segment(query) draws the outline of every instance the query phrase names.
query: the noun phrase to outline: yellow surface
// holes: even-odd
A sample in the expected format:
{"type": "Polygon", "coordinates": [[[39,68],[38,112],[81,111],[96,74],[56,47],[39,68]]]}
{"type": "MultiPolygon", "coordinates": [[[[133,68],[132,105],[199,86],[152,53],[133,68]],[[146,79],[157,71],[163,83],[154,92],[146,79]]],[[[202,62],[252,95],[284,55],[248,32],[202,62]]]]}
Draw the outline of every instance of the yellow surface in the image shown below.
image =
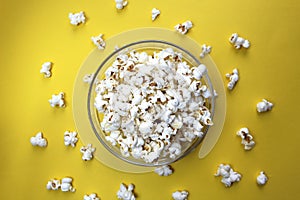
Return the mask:
{"type": "Polygon", "coordinates": [[[185,189],[190,192],[189,199],[300,199],[299,185],[300,171],[300,161],[298,144],[300,139],[298,124],[300,72],[299,67],[300,4],[297,0],[277,1],[269,1],[249,0],[245,1],[189,0],[184,1],[158,0],[129,0],[128,6],[123,11],[116,11],[113,0],[88,1],[84,0],[49,1],[27,0],[29,1],[1,0],[0,7],[1,32],[0,73],[2,112],[0,122],[1,132],[0,199],[83,199],[83,194],[95,192],[103,199],[116,199],[116,193],[121,182],[135,184],[135,189],[138,199],[146,200],[161,199],[171,199],[171,194],[176,190],[185,189]],[[81,64],[94,47],[90,40],[91,36],[104,33],[106,38],[127,30],[140,27],[162,27],[172,29],[174,25],[189,19],[194,23],[194,28],[187,34],[201,44],[206,43],[214,47],[211,54],[222,75],[229,72],[235,67],[239,68],[241,76],[236,88],[231,92],[227,92],[227,114],[224,129],[219,141],[209,156],[202,160],[198,160],[198,152],[194,152],[184,159],[172,165],[175,173],[168,177],[159,177],[156,173],[136,174],[127,174],[110,169],[97,161],[83,162],[79,151],[81,144],[80,140],[74,149],[63,145],[63,134],[65,130],[75,130],[72,113],[72,96],[74,80],[81,64]],[[243,175],[242,181],[227,189],[220,183],[220,179],[213,176],[219,163],[229,163],[243,175]],[[68,175],[74,178],[75,193],[65,193],[58,191],[47,191],[45,185],[50,178],[61,178],[68,175]],[[235,132],[243,126],[248,126],[258,144],[249,152],[244,151],[235,132]],[[228,41],[229,35],[235,31],[250,40],[252,46],[247,50],[242,49],[238,51],[231,47],[228,41]],[[52,94],[64,91],[66,95],[67,107],[63,109],[49,107],[48,100],[52,94]],[[88,18],[86,24],[75,27],[69,24],[68,13],[84,10],[88,18]],[[31,146],[29,138],[41,130],[50,143],[46,149],[31,146]],[[256,114],[255,105],[262,98],[266,98],[275,103],[274,109],[270,113],[256,114]],[[54,62],[51,79],[45,79],[39,72],[41,66],[44,61],[54,62]],[[270,181],[263,187],[256,186],[255,179],[260,170],[266,171],[270,181]],[[163,12],[156,21],[151,22],[151,10],[154,6],[163,12]]]}

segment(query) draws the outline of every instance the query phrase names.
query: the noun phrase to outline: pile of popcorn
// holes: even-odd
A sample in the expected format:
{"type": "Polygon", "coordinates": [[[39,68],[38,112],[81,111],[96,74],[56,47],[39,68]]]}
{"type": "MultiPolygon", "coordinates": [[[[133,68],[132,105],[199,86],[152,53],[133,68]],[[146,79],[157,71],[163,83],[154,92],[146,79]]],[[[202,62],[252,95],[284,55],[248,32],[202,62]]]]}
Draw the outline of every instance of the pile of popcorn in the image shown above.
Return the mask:
{"type": "Polygon", "coordinates": [[[131,156],[137,159],[141,159],[148,163],[154,163],[160,158],[170,157],[172,159],[178,158],[183,150],[188,147],[195,139],[204,137],[203,129],[213,124],[208,106],[209,100],[212,96],[211,92],[207,86],[203,83],[202,78],[207,72],[206,67],[202,64],[197,67],[193,67],[183,60],[182,55],[176,52],[170,47],[159,52],[153,52],[153,55],[149,55],[145,52],[140,52],[132,51],[128,53],[119,54],[111,66],[106,70],[104,79],[96,82],[96,95],[94,104],[99,113],[105,114],[100,123],[102,129],[106,135],[106,140],[110,142],[113,146],[119,147],[122,154],[125,158],[131,156]]]}

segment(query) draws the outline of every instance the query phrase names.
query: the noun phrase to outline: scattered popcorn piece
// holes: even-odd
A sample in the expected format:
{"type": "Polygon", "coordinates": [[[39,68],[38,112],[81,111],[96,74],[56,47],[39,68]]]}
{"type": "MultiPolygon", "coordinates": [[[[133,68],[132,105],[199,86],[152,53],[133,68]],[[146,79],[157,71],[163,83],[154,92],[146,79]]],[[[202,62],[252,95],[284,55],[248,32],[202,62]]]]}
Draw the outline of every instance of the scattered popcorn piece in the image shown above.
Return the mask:
{"type": "Polygon", "coordinates": [[[123,200],[135,200],[135,197],[133,192],[134,186],[133,184],[129,184],[127,188],[123,183],[121,183],[119,191],[117,193],[117,198],[123,200]]]}
{"type": "Polygon", "coordinates": [[[85,23],[85,19],[86,19],[83,11],[81,11],[77,13],[72,14],[74,13],[69,13],[70,24],[71,23],[73,25],[79,25],[81,23],[85,23]]]}
{"type": "Polygon", "coordinates": [[[183,190],[184,191],[177,191],[172,194],[173,200],[187,200],[188,198],[189,193],[187,191],[183,190]]]}
{"type": "Polygon", "coordinates": [[[248,128],[241,128],[237,133],[237,135],[241,137],[242,139],[241,145],[242,144],[244,145],[244,149],[246,150],[250,150],[254,147],[255,143],[253,140],[253,136],[250,133],[248,128]]]}
{"type": "Polygon", "coordinates": [[[234,182],[239,182],[241,179],[241,174],[238,173],[234,171],[233,170],[229,165],[220,164],[218,168],[217,173],[216,172],[215,176],[222,176],[222,180],[221,181],[226,187],[230,187],[234,182]]]}
{"type": "Polygon", "coordinates": [[[84,195],[84,200],[100,200],[100,198],[96,195],[98,194],[93,193],[89,195],[84,195]]]}
{"type": "Polygon", "coordinates": [[[94,75],[94,73],[90,74],[88,74],[84,75],[83,80],[83,82],[90,84],[92,82],[94,75]]]}
{"type": "Polygon", "coordinates": [[[154,172],[161,176],[168,176],[172,174],[173,172],[173,171],[169,165],[165,165],[160,167],[155,168],[154,172]]]}
{"type": "Polygon", "coordinates": [[[121,0],[115,0],[116,6],[116,8],[120,10],[124,8],[128,3],[127,1],[121,0]]]}
{"type": "Polygon", "coordinates": [[[226,75],[225,75],[228,80],[229,78],[229,83],[227,84],[227,88],[230,90],[232,90],[236,84],[239,79],[239,74],[237,68],[233,69],[233,72],[229,74],[228,72],[226,75]]]}
{"type": "Polygon", "coordinates": [[[193,25],[191,21],[187,21],[181,24],[177,24],[175,27],[175,31],[176,29],[179,33],[183,34],[186,34],[190,28],[191,29],[193,26],[193,25]]]}
{"type": "Polygon", "coordinates": [[[154,21],[160,14],[160,10],[159,10],[155,8],[153,8],[152,11],[152,21],[154,21]]]}
{"type": "Polygon", "coordinates": [[[61,190],[61,191],[66,192],[75,192],[75,189],[72,185],[72,183],[73,179],[69,177],[66,177],[62,179],[61,182],[61,186],[60,184],[61,190]]]}
{"type": "Polygon", "coordinates": [[[64,136],[64,142],[65,146],[67,146],[72,145],[70,146],[75,147],[76,144],[78,140],[79,139],[75,136],[77,136],[77,132],[73,131],[75,132],[65,131],[64,136]]]}
{"type": "Polygon", "coordinates": [[[210,54],[212,47],[210,46],[206,46],[206,44],[204,44],[200,47],[202,48],[202,52],[200,54],[200,58],[204,58],[206,56],[204,55],[210,54]]]}
{"type": "Polygon", "coordinates": [[[229,39],[230,43],[232,43],[236,49],[240,49],[241,47],[241,46],[245,48],[249,48],[250,46],[250,42],[247,40],[241,37],[239,37],[237,33],[233,33],[229,39]]]}
{"type": "Polygon", "coordinates": [[[50,62],[46,62],[42,64],[42,68],[40,69],[40,73],[44,74],[44,77],[47,78],[51,77],[52,73],[51,74],[52,63],[50,62]]]}
{"type": "Polygon", "coordinates": [[[47,140],[44,138],[43,137],[42,132],[38,132],[36,135],[36,136],[31,137],[30,140],[31,144],[34,146],[46,147],[47,145],[47,140]]]}
{"type": "Polygon", "coordinates": [[[257,179],[257,184],[260,185],[265,185],[267,183],[268,179],[268,178],[262,170],[259,175],[258,174],[256,181],[257,179]]]}
{"type": "Polygon", "coordinates": [[[257,103],[256,109],[257,107],[257,112],[261,113],[262,112],[270,111],[273,107],[273,103],[270,102],[265,99],[264,98],[261,102],[257,103]]]}
{"type": "Polygon", "coordinates": [[[48,190],[58,190],[60,187],[60,180],[54,179],[52,179],[48,181],[46,187],[48,190]]]}
{"type": "Polygon", "coordinates": [[[92,144],[89,144],[86,146],[81,147],[80,151],[83,155],[82,156],[82,160],[87,161],[91,160],[93,158],[93,154],[95,150],[95,148],[92,148],[92,144]]]}
{"type": "Polygon", "coordinates": [[[53,94],[51,99],[49,99],[50,106],[53,107],[57,106],[61,107],[65,107],[64,97],[64,93],[62,92],[61,92],[57,95],[53,94]]]}
{"type": "Polygon", "coordinates": [[[101,34],[99,35],[94,37],[93,35],[91,38],[91,39],[94,44],[95,45],[96,45],[98,49],[103,50],[105,48],[106,44],[102,37],[103,37],[103,34],[101,34]]]}

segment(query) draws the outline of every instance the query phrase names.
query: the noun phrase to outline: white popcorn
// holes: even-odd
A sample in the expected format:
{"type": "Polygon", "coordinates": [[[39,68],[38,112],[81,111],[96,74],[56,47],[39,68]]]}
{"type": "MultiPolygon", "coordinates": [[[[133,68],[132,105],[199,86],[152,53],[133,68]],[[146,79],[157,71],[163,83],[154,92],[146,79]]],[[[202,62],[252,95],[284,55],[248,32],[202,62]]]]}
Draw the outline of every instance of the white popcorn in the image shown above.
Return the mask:
{"type": "Polygon", "coordinates": [[[128,3],[126,0],[125,1],[123,0],[115,0],[116,6],[116,8],[120,10],[124,8],[128,3]]]}
{"type": "Polygon", "coordinates": [[[200,58],[204,58],[206,56],[204,55],[210,54],[212,47],[210,46],[206,46],[208,45],[204,44],[201,46],[202,52],[200,54],[200,58]]]}
{"type": "Polygon", "coordinates": [[[229,78],[229,83],[227,84],[227,88],[230,90],[232,90],[236,84],[239,79],[239,74],[237,68],[235,68],[232,73],[228,73],[225,75],[228,80],[229,78]]]}
{"type": "Polygon", "coordinates": [[[87,161],[91,160],[93,158],[93,154],[95,150],[96,149],[91,147],[93,146],[90,144],[89,144],[86,146],[81,147],[80,151],[83,155],[82,156],[82,160],[87,161]]]}
{"type": "Polygon", "coordinates": [[[41,69],[40,68],[40,73],[44,74],[44,77],[47,78],[51,77],[52,73],[51,74],[52,63],[50,62],[45,62],[44,64],[43,62],[41,69]]]}
{"type": "Polygon", "coordinates": [[[183,190],[184,191],[177,191],[173,193],[172,192],[172,196],[173,200],[187,200],[188,198],[189,193],[187,191],[183,190]]]}
{"type": "Polygon", "coordinates": [[[117,198],[123,200],[134,200],[136,199],[134,194],[133,192],[134,186],[133,184],[129,184],[127,188],[122,182],[120,185],[120,188],[118,192],[117,193],[117,198]]]}
{"type": "Polygon", "coordinates": [[[257,112],[261,113],[262,112],[270,111],[273,107],[273,103],[270,102],[265,99],[264,98],[261,102],[257,103],[256,109],[257,107],[257,112]]]}
{"type": "Polygon", "coordinates": [[[241,47],[248,48],[250,47],[250,42],[247,40],[241,37],[239,37],[237,33],[233,33],[229,39],[230,43],[233,44],[236,49],[240,49],[241,47]]]}
{"type": "Polygon", "coordinates": [[[50,106],[53,107],[57,107],[55,106],[61,107],[65,107],[64,97],[64,93],[62,92],[61,92],[57,95],[53,94],[51,99],[49,99],[50,106]]]}
{"type": "Polygon", "coordinates": [[[183,34],[186,34],[190,28],[191,29],[193,26],[193,25],[191,21],[187,21],[181,24],[177,24],[175,27],[175,31],[176,29],[179,33],[183,34]]]}
{"type": "Polygon", "coordinates": [[[173,172],[173,171],[170,167],[169,165],[165,165],[160,167],[155,168],[154,172],[158,174],[160,176],[168,176],[172,174],[173,172]]]}
{"type": "Polygon", "coordinates": [[[92,82],[94,75],[94,73],[90,74],[88,74],[84,75],[83,80],[83,82],[90,84],[92,82]]]}
{"type": "Polygon", "coordinates": [[[65,131],[64,136],[64,142],[65,146],[67,146],[72,145],[70,146],[75,147],[76,144],[78,140],[79,139],[75,136],[77,136],[77,132],[73,131],[75,132],[65,131]]]}
{"type": "Polygon", "coordinates": [[[207,74],[207,69],[205,65],[204,64],[200,64],[198,67],[192,68],[193,78],[197,79],[195,80],[199,80],[201,79],[203,75],[207,74]]]}
{"type": "Polygon", "coordinates": [[[84,200],[100,200],[100,198],[96,195],[98,194],[93,193],[89,195],[84,195],[84,200]]]}
{"type": "Polygon", "coordinates": [[[106,44],[103,38],[102,39],[103,35],[104,34],[100,34],[97,36],[92,36],[91,39],[95,46],[97,46],[98,49],[103,50],[105,48],[106,44]]]}
{"type": "Polygon", "coordinates": [[[60,187],[60,180],[54,179],[52,179],[48,181],[46,187],[48,190],[58,190],[60,187]]]}
{"type": "Polygon", "coordinates": [[[179,155],[181,154],[181,145],[178,143],[174,143],[170,146],[169,150],[170,158],[174,159],[175,158],[179,155]]]}
{"type": "Polygon", "coordinates": [[[230,187],[234,182],[239,182],[241,179],[241,174],[238,173],[234,171],[233,170],[229,165],[220,164],[218,168],[217,173],[216,172],[215,176],[222,176],[222,180],[221,181],[226,187],[230,187]]]}
{"type": "Polygon", "coordinates": [[[259,175],[258,175],[256,180],[258,185],[265,185],[267,183],[268,179],[268,178],[262,170],[259,175]]]}
{"type": "Polygon", "coordinates": [[[85,16],[83,11],[81,11],[77,13],[72,14],[74,13],[69,13],[70,24],[71,23],[73,25],[79,25],[81,23],[85,23],[85,16]]]}
{"type": "Polygon", "coordinates": [[[244,149],[246,150],[250,150],[254,147],[255,143],[253,140],[253,136],[250,133],[248,128],[241,128],[237,133],[237,135],[241,137],[242,139],[241,145],[242,144],[244,145],[244,149]]]}
{"type": "Polygon", "coordinates": [[[30,140],[30,141],[33,146],[46,147],[47,145],[47,140],[44,138],[43,137],[42,132],[38,132],[36,135],[36,136],[31,137],[30,140]]]}
{"type": "Polygon", "coordinates": [[[154,21],[160,14],[160,10],[159,10],[155,8],[153,8],[152,11],[152,21],[154,21]]]}
{"type": "Polygon", "coordinates": [[[72,183],[73,179],[69,177],[66,177],[62,179],[61,182],[61,186],[60,184],[61,190],[61,191],[66,192],[75,192],[75,189],[72,185],[72,183]]]}

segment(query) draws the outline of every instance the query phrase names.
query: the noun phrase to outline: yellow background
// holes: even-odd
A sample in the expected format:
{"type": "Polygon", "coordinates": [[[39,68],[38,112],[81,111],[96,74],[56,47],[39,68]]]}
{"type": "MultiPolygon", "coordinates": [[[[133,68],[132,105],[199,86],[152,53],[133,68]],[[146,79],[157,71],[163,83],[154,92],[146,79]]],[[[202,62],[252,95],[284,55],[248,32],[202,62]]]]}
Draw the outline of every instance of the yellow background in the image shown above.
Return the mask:
{"type": "Polygon", "coordinates": [[[135,184],[135,192],[141,200],[170,199],[173,191],[184,189],[189,190],[189,200],[206,199],[300,199],[299,180],[300,176],[299,133],[299,99],[300,72],[299,68],[300,5],[298,0],[275,1],[267,0],[224,1],[212,0],[187,0],[183,1],[165,0],[130,0],[128,5],[123,11],[116,11],[114,0],[26,0],[0,0],[0,25],[1,29],[0,42],[1,125],[0,152],[0,199],[83,199],[84,194],[96,192],[101,199],[115,199],[121,182],[135,184]],[[103,33],[107,38],[124,31],[141,27],[160,27],[172,29],[176,24],[190,19],[195,24],[187,35],[201,44],[206,43],[213,47],[211,55],[223,75],[236,67],[240,70],[240,80],[232,92],[227,92],[227,114],[224,129],[219,141],[209,156],[202,160],[198,160],[196,151],[173,165],[174,174],[168,177],[161,177],[154,173],[138,174],[127,174],[110,169],[96,160],[89,162],[82,161],[79,150],[82,144],[78,142],[76,148],[65,147],[63,143],[63,133],[67,130],[75,130],[72,113],[72,94],[74,81],[81,64],[94,47],[89,37],[103,33]],[[225,188],[220,179],[213,176],[219,163],[228,163],[243,176],[241,181],[230,188],[225,188]],[[61,178],[68,175],[74,178],[73,186],[78,190],[74,193],[46,190],[46,182],[52,178],[61,178]],[[250,152],[245,152],[235,132],[243,126],[248,126],[257,144],[250,152]],[[250,49],[235,50],[227,41],[232,32],[237,32],[251,42],[250,49]],[[67,105],[65,109],[51,108],[48,101],[52,94],[65,91],[67,105]],[[85,11],[87,18],[87,23],[76,27],[69,23],[68,12],[85,11]],[[39,131],[42,131],[49,142],[48,147],[44,149],[32,146],[28,140],[39,131]],[[256,114],[255,104],[263,98],[267,98],[276,105],[270,113],[256,114]],[[51,78],[46,80],[39,72],[42,62],[50,61],[54,63],[51,78]],[[260,170],[266,171],[270,181],[263,187],[257,186],[255,180],[260,170]],[[161,9],[161,14],[156,21],[151,22],[151,9],[154,7],[161,9]]]}

